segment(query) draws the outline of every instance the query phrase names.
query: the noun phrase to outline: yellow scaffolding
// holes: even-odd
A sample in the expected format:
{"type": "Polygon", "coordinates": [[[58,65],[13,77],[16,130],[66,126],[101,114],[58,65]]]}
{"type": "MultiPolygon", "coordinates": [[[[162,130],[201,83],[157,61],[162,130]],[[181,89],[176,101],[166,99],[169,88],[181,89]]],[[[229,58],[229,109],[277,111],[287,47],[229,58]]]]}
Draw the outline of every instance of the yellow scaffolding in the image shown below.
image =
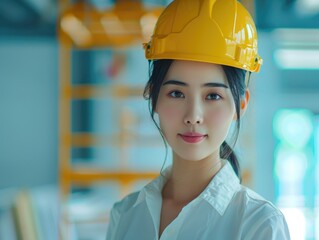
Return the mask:
{"type": "MultiPolygon", "coordinates": [[[[134,144],[147,145],[158,145],[158,139],[149,139],[146,141],[139,141],[138,136],[133,136],[123,130],[119,135],[108,137],[85,133],[72,133],[71,118],[71,102],[75,99],[81,99],[102,98],[106,96],[116,98],[124,98],[138,96],[142,95],[143,89],[135,87],[121,86],[111,87],[77,86],[72,85],[72,49],[85,50],[95,48],[105,48],[126,46],[140,42],[141,46],[143,41],[150,39],[151,32],[157,19],[163,8],[157,8],[145,10],[140,2],[126,0],[118,1],[111,10],[101,11],[89,5],[82,1],[78,3],[72,4],[67,0],[59,0],[59,9],[60,14],[58,24],[59,48],[59,177],[61,204],[63,205],[70,193],[72,185],[83,186],[87,186],[97,182],[113,180],[120,182],[123,195],[128,191],[132,182],[142,179],[152,179],[159,173],[151,172],[136,172],[127,170],[109,171],[91,167],[84,166],[72,165],[71,153],[72,147],[77,146],[85,147],[101,145],[116,145],[125,148],[127,139],[134,139],[134,144]],[[126,31],[128,26],[131,31],[126,31]]],[[[60,226],[63,225],[60,230],[60,238],[67,239],[68,233],[61,233],[67,231],[68,217],[62,212],[60,226]]]]}

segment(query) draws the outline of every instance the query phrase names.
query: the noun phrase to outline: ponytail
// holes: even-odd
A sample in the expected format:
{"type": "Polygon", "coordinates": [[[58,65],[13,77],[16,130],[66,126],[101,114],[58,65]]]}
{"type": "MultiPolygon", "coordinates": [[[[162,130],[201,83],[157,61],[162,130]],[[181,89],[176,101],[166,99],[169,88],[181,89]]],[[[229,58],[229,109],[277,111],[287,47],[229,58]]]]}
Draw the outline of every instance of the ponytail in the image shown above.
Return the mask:
{"type": "Polygon", "coordinates": [[[240,178],[240,182],[241,181],[240,170],[239,162],[237,157],[231,147],[224,141],[221,146],[220,151],[220,157],[223,159],[227,159],[230,163],[237,176],[240,178]]]}
{"type": "MultiPolygon", "coordinates": [[[[247,71],[237,68],[223,65],[223,69],[227,78],[229,85],[234,101],[236,113],[237,118],[235,131],[233,137],[234,142],[234,146],[237,140],[240,127],[241,114],[240,111],[241,98],[245,96],[247,85],[246,87],[245,81],[246,77],[250,78],[250,73],[247,77],[247,71]]],[[[234,171],[241,181],[240,170],[238,159],[233,150],[224,140],[220,148],[220,157],[229,161],[234,171]]]]}

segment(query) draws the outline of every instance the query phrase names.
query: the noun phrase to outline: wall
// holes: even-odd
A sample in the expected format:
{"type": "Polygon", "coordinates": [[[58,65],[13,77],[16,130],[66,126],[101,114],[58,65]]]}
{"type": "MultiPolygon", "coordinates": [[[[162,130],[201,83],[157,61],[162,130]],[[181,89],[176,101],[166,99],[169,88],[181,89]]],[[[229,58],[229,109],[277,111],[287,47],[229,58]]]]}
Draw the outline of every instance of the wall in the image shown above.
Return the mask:
{"type": "Polygon", "coordinates": [[[28,187],[56,183],[57,179],[57,131],[58,83],[57,58],[58,56],[56,40],[51,38],[23,38],[0,38],[0,189],[6,187],[28,187]]]}

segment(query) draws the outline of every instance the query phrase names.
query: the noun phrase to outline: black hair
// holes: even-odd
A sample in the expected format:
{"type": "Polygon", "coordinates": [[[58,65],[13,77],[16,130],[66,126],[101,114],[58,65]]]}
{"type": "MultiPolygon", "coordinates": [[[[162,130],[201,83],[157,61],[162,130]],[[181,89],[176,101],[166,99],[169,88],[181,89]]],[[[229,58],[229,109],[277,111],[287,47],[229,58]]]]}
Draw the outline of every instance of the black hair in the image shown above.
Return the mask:
{"type": "MultiPolygon", "coordinates": [[[[154,115],[155,111],[160,90],[164,79],[171,65],[174,60],[168,59],[149,61],[149,79],[145,87],[143,97],[149,101],[149,109],[152,119],[159,131],[164,142],[166,149],[166,157],[167,155],[167,144],[160,128],[154,119],[154,115]]],[[[238,137],[240,126],[240,105],[241,99],[245,94],[246,87],[245,80],[247,73],[249,78],[250,73],[245,70],[233,67],[222,65],[223,70],[225,73],[232,95],[234,100],[237,118],[236,125],[235,133],[233,139],[234,141],[232,145],[235,145],[238,137]]],[[[238,177],[240,177],[240,168],[238,159],[232,148],[225,140],[220,147],[220,157],[229,161],[238,177]]]]}

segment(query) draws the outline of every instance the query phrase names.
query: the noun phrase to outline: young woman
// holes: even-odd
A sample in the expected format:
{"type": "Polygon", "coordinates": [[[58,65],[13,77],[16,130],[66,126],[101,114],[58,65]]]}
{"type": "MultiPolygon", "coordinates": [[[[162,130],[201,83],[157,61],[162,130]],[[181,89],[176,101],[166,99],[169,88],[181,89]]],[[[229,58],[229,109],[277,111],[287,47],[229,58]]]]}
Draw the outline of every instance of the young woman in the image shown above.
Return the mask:
{"type": "Polygon", "coordinates": [[[261,60],[257,53],[257,36],[253,21],[247,11],[236,0],[174,0],[164,11],[158,20],[152,39],[145,47],[147,59],[151,60],[150,69],[151,75],[145,89],[145,97],[149,99],[151,115],[161,134],[173,151],[173,164],[158,177],[138,192],[132,194],[115,204],[111,212],[107,240],[143,240],[157,239],[204,240],[208,239],[283,240],[290,239],[286,222],[283,215],[275,206],[244,186],[240,185],[239,176],[239,164],[233,150],[225,140],[230,133],[237,138],[241,118],[247,107],[249,100],[248,84],[250,73],[259,71],[261,60]],[[235,132],[229,133],[232,122],[236,123],[235,132]],[[154,119],[154,114],[158,114],[159,124],[154,119]]]}

